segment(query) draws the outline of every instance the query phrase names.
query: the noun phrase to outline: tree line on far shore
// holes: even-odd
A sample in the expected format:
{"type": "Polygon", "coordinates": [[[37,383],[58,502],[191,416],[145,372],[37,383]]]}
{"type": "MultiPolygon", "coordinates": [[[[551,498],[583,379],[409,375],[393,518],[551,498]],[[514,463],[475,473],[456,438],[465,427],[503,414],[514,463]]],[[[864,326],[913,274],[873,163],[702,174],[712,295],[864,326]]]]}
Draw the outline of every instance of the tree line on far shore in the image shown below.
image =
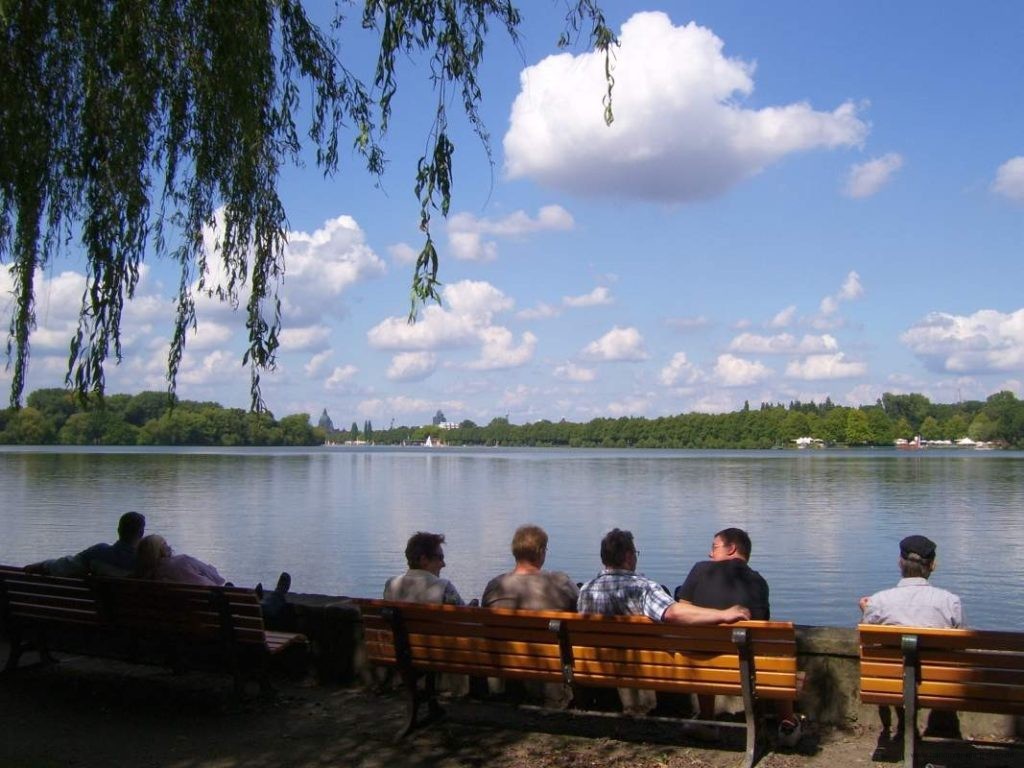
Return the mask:
{"type": "Polygon", "coordinates": [[[322,444],[326,438],[323,431],[311,425],[308,414],[296,414],[277,419],[267,412],[256,413],[234,408],[225,408],[216,403],[180,400],[166,392],[145,391],[135,395],[121,394],[109,395],[102,399],[84,399],[64,389],[41,389],[29,394],[25,408],[0,410],[0,444],[135,445],[226,446],[305,446],[322,444]]]}
{"type": "Polygon", "coordinates": [[[831,445],[862,446],[890,446],[897,438],[955,441],[965,437],[1005,447],[1024,448],[1024,402],[1006,390],[982,400],[939,405],[920,394],[884,394],[874,405],[854,407],[836,405],[828,398],[822,403],[763,404],[724,414],[689,413],[650,419],[640,417],[600,418],[584,423],[540,421],[515,426],[505,418],[495,418],[483,427],[465,419],[453,430],[434,425],[374,429],[368,420],[359,431],[354,421],[351,430],[326,430],[312,425],[308,414],[289,415],[278,420],[268,413],[254,413],[209,402],[178,400],[161,391],[111,395],[101,399],[83,399],[63,389],[41,389],[30,394],[25,408],[0,410],[0,444],[296,446],[366,440],[378,445],[395,445],[433,440],[459,446],[538,446],[695,449],[792,447],[797,437],[811,437],[831,445]]]}
{"type": "Polygon", "coordinates": [[[453,430],[434,425],[373,430],[371,438],[344,430],[329,432],[327,438],[340,444],[357,438],[381,445],[424,442],[427,436],[453,446],[503,446],[710,449],[759,449],[794,446],[796,438],[811,437],[830,445],[861,446],[891,446],[897,438],[956,441],[965,437],[1005,447],[1024,447],[1024,402],[1008,391],[998,392],[984,401],[967,401],[954,404],[937,404],[920,394],[884,394],[874,405],[854,407],[836,405],[828,397],[823,403],[793,401],[788,404],[762,403],[758,409],[746,404],[740,411],[718,414],[691,413],[654,418],[632,417],[594,419],[585,423],[540,421],[516,426],[504,418],[495,418],[483,427],[465,419],[453,430]]]}

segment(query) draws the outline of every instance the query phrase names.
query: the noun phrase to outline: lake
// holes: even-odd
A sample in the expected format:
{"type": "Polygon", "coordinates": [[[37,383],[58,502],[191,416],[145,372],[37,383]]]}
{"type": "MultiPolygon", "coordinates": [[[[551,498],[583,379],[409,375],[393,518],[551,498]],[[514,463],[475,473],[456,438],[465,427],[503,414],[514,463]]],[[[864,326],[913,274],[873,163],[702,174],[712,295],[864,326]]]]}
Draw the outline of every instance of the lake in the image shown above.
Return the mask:
{"type": "Polygon", "coordinates": [[[466,600],[479,596],[489,578],[512,567],[509,542],[517,525],[532,521],[550,533],[547,567],[566,571],[577,581],[589,580],[600,570],[599,540],[612,526],[633,530],[641,554],[638,570],[674,590],[694,562],[706,557],[715,531],[731,526],[746,528],[753,540],[752,564],[770,583],[773,617],[808,624],[852,627],[858,618],[857,597],[896,584],[899,538],[921,532],[938,542],[938,567],[932,582],[961,595],[970,626],[1024,631],[1024,515],[1024,452],[932,450],[693,451],[403,448],[213,449],[0,447],[0,563],[17,565],[80,550],[96,542],[113,540],[118,515],[132,508],[147,515],[147,532],[163,534],[175,549],[214,564],[225,577],[240,585],[273,584],[282,569],[293,574],[293,591],[379,597],[387,577],[404,571],[405,540],[418,529],[446,533],[446,571],[466,600]]]}

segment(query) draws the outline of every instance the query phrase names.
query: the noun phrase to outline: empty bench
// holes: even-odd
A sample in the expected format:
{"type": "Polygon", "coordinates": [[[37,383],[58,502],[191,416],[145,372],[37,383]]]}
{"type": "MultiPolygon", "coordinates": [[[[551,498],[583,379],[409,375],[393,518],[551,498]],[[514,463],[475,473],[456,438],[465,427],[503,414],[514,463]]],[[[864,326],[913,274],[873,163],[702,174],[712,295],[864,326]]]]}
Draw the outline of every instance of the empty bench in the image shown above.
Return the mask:
{"type": "Polygon", "coordinates": [[[14,671],[25,651],[34,650],[47,660],[52,650],[168,667],[176,671],[195,669],[231,673],[240,694],[247,680],[255,679],[264,691],[269,690],[268,662],[287,648],[306,645],[304,635],[265,630],[259,599],[253,590],[230,587],[210,587],[126,579],[56,577],[25,573],[19,568],[0,566],[0,622],[11,646],[5,668],[14,671]]]}
{"type": "Polygon", "coordinates": [[[408,717],[399,737],[416,727],[418,708],[425,703],[433,712],[438,710],[432,673],[451,673],[568,684],[575,687],[624,687],[674,693],[738,696],[743,699],[747,766],[753,765],[760,753],[757,702],[764,699],[796,700],[797,672],[795,633],[792,623],[751,621],[730,625],[693,627],[656,623],[639,616],[605,616],[403,603],[389,601],[356,599],[362,613],[367,657],[372,664],[394,667],[401,674],[408,697],[408,717]],[[419,690],[417,680],[426,676],[424,690],[419,690]]]}
{"type": "Polygon", "coordinates": [[[942,710],[1024,715],[1024,633],[867,625],[858,626],[860,638],[860,674],[861,700],[865,703],[905,707],[904,750],[904,766],[914,768],[916,751],[920,738],[917,728],[917,713],[922,708],[942,710]]]}

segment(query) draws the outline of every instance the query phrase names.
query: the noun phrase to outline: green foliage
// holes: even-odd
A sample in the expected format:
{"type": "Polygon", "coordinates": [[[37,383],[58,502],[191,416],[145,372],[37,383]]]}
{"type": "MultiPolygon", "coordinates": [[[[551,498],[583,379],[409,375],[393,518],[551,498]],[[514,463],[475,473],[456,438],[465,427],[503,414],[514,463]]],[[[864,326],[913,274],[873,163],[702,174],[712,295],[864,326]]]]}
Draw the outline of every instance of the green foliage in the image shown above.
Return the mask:
{"type": "MultiPolygon", "coordinates": [[[[104,366],[110,356],[121,359],[121,322],[125,302],[133,297],[146,256],[171,256],[181,266],[175,317],[168,353],[168,387],[173,393],[188,330],[195,327],[195,291],[212,294],[236,307],[244,298],[249,341],[242,360],[250,365],[252,409],[261,411],[260,373],[274,367],[280,328],[278,286],[282,276],[287,216],[276,189],[283,166],[300,163],[304,139],[314,148],[318,167],[327,174],[336,172],[344,133],[371,175],[381,174],[385,160],[381,144],[397,90],[396,61],[424,56],[436,98],[425,151],[416,166],[415,185],[425,243],[413,272],[413,316],[418,302],[437,299],[439,257],[429,231],[433,210],[447,216],[452,198],[454,144],[450,138],[448,111],[455,90],[463,112],[489,153],[489,138],[478,112],[483,95],[478,80],[489,23],[497,23],[515,42],[522,19],[510,0],[364,0],[361,25],[378,33],[379,47],[372,87],[365,84],[343,63],[338,40],[308,17],[302,0],[4,0],[0,8],[0,261],[10,258],[15,297],[6,352],[13,358],[11,405],[21,404],[35,318],[35,278],[73,237],[78,238],[88,266],[77,331],[71,340],[67,381],[80,393],[104,391],[104,366]],[[215,254],[225,279],[212,285],[202,233],[219,213],[215,254]],[[310,114],[302,139],[296,115],[310,114]]],[[[612,121],[610,51],[616,41],[594,1],[578,0],[567,16],[563,44],[589,20],[591,41],[606,57],[605,120],[612,121]]],[[[335,33],[348,23],[345,4],[338,4],[331,28],[335,33]]]]}
{"type": "Polygon", "coordinates": [[[307,414],[294,414],[277,421],[268,413],[249,413],[240,409],[225,409],[215,403],[180,401],[173,410],[168,409],[168,393],[144,392],[134,396],[115,395],[102,399],[91,398],[83,402],[65,392],[66,398],[56,397],[57,390],[38,390],[27,398],[40,406],[0,411],[0,444],[131,445],[203,445],[207,446],[286,445],[319,445],[325,441],[324,431],[312,427],[307,414]],[[68,414],[66,405],[70,401],[75,410],[68,414]],[[148,414],[144,421],[137,423],[143,414],[148,414]]]}

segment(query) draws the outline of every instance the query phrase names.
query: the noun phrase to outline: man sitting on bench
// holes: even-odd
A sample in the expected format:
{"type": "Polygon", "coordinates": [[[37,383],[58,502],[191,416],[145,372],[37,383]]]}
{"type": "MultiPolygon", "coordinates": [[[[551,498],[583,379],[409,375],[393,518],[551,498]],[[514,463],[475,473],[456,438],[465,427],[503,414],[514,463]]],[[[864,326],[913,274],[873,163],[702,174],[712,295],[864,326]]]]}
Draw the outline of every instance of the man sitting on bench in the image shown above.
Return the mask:
{"type": "Polygon", "coordinates": [[[136,565],[136,557],[138,546],[144,535],[146,521],[143,515],[133,510],[121,516],[118,526],[118,540],[114,544],[98,543],[77,554],[38,562],[24,566],[24,572],[65,577],[81,577],[91,574],[114,577],[128,577],[134,572],[136,565]]]}
{"type": "MultiPolygon", "coordinates": [[[[936,544],[923,535],[912,535],[901,540],[898,564],[902,577],[896,587],[860,598],[859,605],[863,614],[862,623],[869,624],[946,628],[964,628],[963,612],[960,598],[956,594],[929,584],[928,580],[936,566],[936,544]]],[[[960,737],[959,724],[955,713],[932,709],[926,732],[938,735],[960,737]]],[[[880,705],[879,710],[884,736],[890,735],[891,713],[888,706],[880,705]]],[[[902,739],[905,726],[903,707],[897,707],[898,725],[893,740],[902,739]]]]}
{"type": "Polygon", "coordinates": [[[461,605],[465,604],[454,585],[448,580],[440,577],[440,571],[446,566],[442,546],[445,540],[444,535],[426,532],[418,532],[408,539],[405,554],[409,570],[405,573],[387,580],[384,591],[384,599],[409,602],[461,605]]]}

